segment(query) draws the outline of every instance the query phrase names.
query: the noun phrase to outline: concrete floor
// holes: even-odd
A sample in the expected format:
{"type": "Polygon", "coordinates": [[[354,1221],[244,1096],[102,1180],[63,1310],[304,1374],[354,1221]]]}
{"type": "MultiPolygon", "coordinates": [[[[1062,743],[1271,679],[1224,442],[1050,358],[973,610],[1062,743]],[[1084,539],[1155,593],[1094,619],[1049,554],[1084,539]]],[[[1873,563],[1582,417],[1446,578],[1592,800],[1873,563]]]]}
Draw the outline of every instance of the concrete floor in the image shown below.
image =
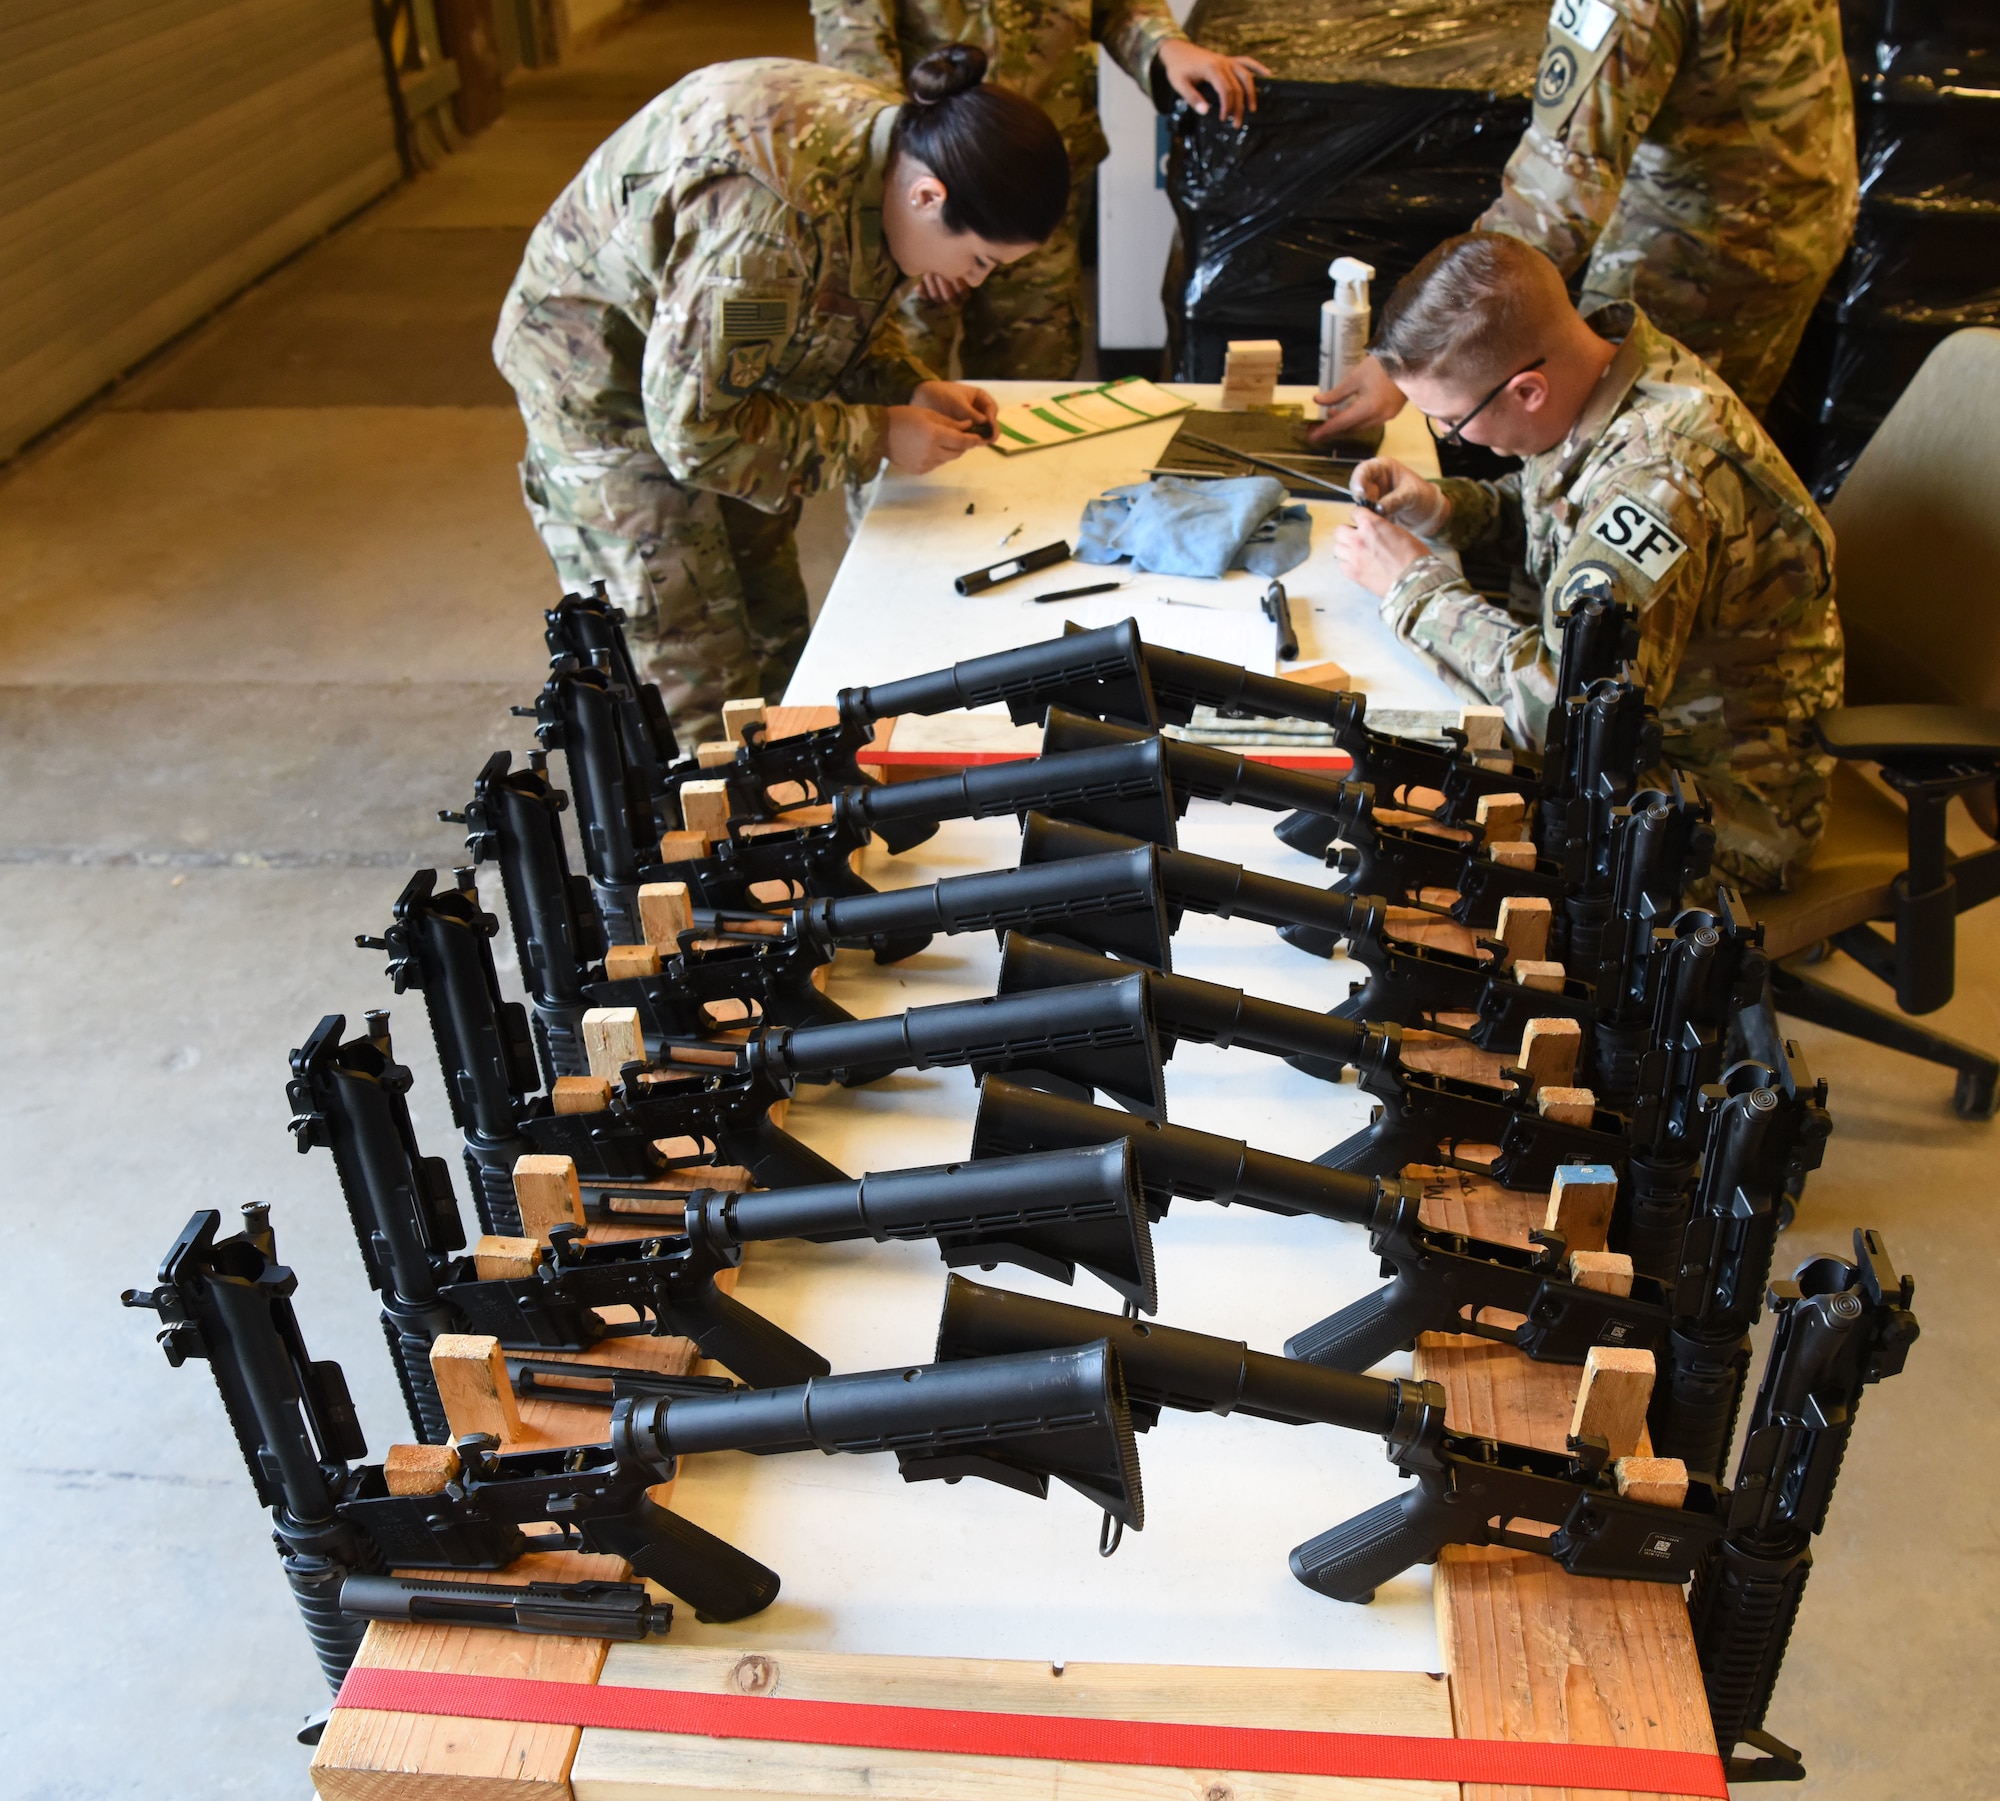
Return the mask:
{"type": "MultiPolygon", "coordinates": [[[[380,930],[406,870],[457,860],[457,834],[434,823],[493,747],[529,743],[505,705],[531,697],[542,660],[538,611],[556,592],[513,487],[519,425],[485,352],[494,311],[529,227],[589,150],[637,103],[714,56],[810,52],[804,4],[749,0],[730,8],[655,12],[566,69],[520,81],[501,125],[248,294],[0,482],[0,746],[10,802],[0,812],[0,990],[13,998],[0,1061],[6,1221],[21,1256],[0,1331],[22,1418],[1,1478],[14,1526],[2,1552],[12,1628],[0,1642],[0,1759],[22,1797],[303,1796],[306,1756],[289,1734],[324,1693],[204,1370],[171,1371],[117,1291],[144,1282],[193,1208],[272,1201],[282,1252],[304,1272],[303,1319],[316,1354],[342,1360],[379,1452],[403,1417],[324,1154],[299,1163],[285,1132],[285,1055],[329,1008],[357,1015],[390,999],[377,955],[352,949],[353,933],[380,930]]],[[[1810,1749],[1812,1796],[1968,1798],[2000,1793],[2000,1757],[1990,1730],[2000,1538],[1990,1294],[2000,1237],[1991,1191],[1992,1128],[1955,1120],[1942,1074],[1807,1030],[1812,1065],[1830,1079],[1838,1134],[1782,1261],[1845,1246],[1853,1224],[1877,1225],[1918,1282],[1925,1335],[1904,1378],[1866,1405],[1770,1726],[1810,1749]]],[[[1960,993],[1939,1023],[1979,1043],[2000,1043],[2000,907],[1963,927],[1960,993]]],[[[399,1006],[427,1145],[448,1149],[448,1123],[414,1006],[399,1006]]],[[[818,509],[808,559],[822,588],[840,547],[838,509],[818,509]]]]}

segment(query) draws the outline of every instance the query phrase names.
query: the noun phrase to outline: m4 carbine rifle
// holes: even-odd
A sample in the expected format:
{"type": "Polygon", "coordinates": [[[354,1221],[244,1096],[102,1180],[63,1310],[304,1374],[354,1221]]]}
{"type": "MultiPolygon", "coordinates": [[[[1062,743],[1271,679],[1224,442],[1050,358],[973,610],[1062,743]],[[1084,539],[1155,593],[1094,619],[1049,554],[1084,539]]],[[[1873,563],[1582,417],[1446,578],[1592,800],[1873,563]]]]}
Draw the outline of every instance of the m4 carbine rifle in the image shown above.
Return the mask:
{"type": "Polygon", "coordinates": [[[1644,1349],[1663,1343],[1670,1323],[1659,1284],[1637,1282],[1626,1295],[1586,1286],[1570,1278],[1566,1244],[1548,1234],[1531,1250],[1491,1243],[1426,1225],[1421,1218],[1421,1185],[1393,1176],[1363,1176],[1256,1150],[1241,1141],[1173,1125],[1155,1124],[988,1076],[983,1083],[971,1154],[1019,1155],[1031,1148],[1077,1147],[1129,1139],[1147,1204],[1157,1219],[1175,1195],[1294,1216],[1305,1214],[1368,1230],[1371,1248],[1382,1260],[1396,1306],[1350,1321],[1336,1314],[1344,1335],[1314,1360],[1364,1369],[1426,1330],[1472,1331],[1460,1313],[1495,1306],[1526,1316],[1510,1335],[1488,1327],[1483,1335],[1498,1337],[1540,1360],[1581,1363],[1595,1344],[1644,1349]]]}
{"type": "Polygon", "coordinates": [[[992,1069],[1025,1070],[1081,1093],[1101,1088],[1125,1105],[1156,1117],[1164,1110],[1164,1077],[1144,979],[1136,974],[1077,987],[912,1009],[901,1015],[828,1026],[764,1029],[744,1045],[670,1045],[665,1068],[628,1065],[606,1111],[534,1117],[523,1125],[537,1151],[571,1156],[583,1181],[598,1185],[648,1181],[690,1164],[740,1165],[766,1188],[847,1180],[841,1171],[770,1122],[769,1109],[801,1080],[860,1079],[892,1070],[969,1067],[977,1077],[992,1069]],[[685,1156],[669,1157],[658,1146],[677,1138],[693,1146],[685,1156]]]}
{"type": "Polygon", "coordinates": [[[330,1687],[337,1690],[358,1648],[363,1624],[339,1611],[344,1578],[396,1569],[501,1569],[529,1551],[580,1549],[619,1557],[714,1621],[736,1620],[770,1605],[780,1586],[775,1572],[650,1500],[648,1488],[673,1477],[679,1455],[710,1450],[896,1454],[906,1481],[977,1476],[1039,1497],[1060,1480],[1135,1530],[1143,1526],[1143,1501],[1131,1421],[1115,1353],[1105,1343],[1014,1357],[825,1377],[795,1387],[624,1399],[613,1409],[610,1443],[505,1454],[484,1434],[458,1440],[456,1473],[434,1493],[391,1494],[382,1465],[355,1464],[366,1452],[338,1365],[309,1359],[291,1305],[297,1278],[277,1262],[266,1208],[248,1208],[246,1232],[217,1243],[218,1213],[198,1212],[170,1251],[154,1289],[125,1291],[125,1304],[158,1312],[168,1361],[209,1360],[261,1501],[272,1508],[280,1554],[330,1687]],[[554,1533],[523,1534],[527,1524],[550,1524],[554,1533]]]}
{"type": "Polygon", "coordinates": [[[1438,1382],[1372,1378],[1257,1353],[1236,1342],[1113,1317],[982,1286],[949,1277],[937,1348],[938,1361],[1080,1342],[1109,1342],[1118,1352],[1137,1428],[1148,1429],[1166,1408],[1224,1414],[1238,1412],[1288,1425],[1319,1424],[1380,1436],[1401,1474],[1418,1477],[1419,1487],[1293,1549],[1289,1562],[1299,1582],[1332,1599],[1366,1604],[1381,1585],[1454,1543],[1500,1545],[1549,1557],[1574,1575],[1685,1583],[1725,1529],[1724,1496],[1711,1480],[1692,1475],[1679,1506],[1641,1501],[1621,1494],[1603,1440],[1576,1442],[1568,1452],[1549,1452],[1448,1429],[1445,1390],[1438,1382]],[[1524,1529],[1516,1522],[1540,1522],[1554,1529],[1550,1536],[1524,1529]]]}
{"type": "Polygon", "coordinates": [[[325,1143],[333,1152],[372,1286],[383,1296],[384,1322],[419,1439],[443,1443],[448,1429],[428,1357],[440,1333],[488,1334],[513,1351],[583,1350],[614,1337],[664,1333],[691,1339],[705,1355],[759,1387],[799,1381],[829,1368],[817,1354],[716,1287],[716,1276],[739,1264],[746,1243],[789,1239],[817,1242],[934,1240],[947,1263],[1013,1263],[1067,1281],[1080,1264],[1148,1312],[1157,1304],[1147,1217],[1128,1151],[1121,1145],[981,1165],[895,1171],[773,1194],[695,1191],[675,1217],[614,1212],[620,1222],[673,1228],[642,1238],[590,1245],[574,1227],[556,1227],[530,1275],[481,1274],[480,1256],[454,1255],[464,1239],[442,1164],[418,1157],[403,1102],[409,1073],[393,1062],[385,1016],[371,1015],[369,1036],[341,1045],[338,1015],[326,1018],[294,1060],[294,1129],[302,1146],[325,1143]],[[612,1325],[606,1309],[632,1315],[612,1325]]]}
{"type": "Polygon", "coordinates": [[[219,1213],[199,1210],[167,1253],[155,1287],[125,1291],[123,1304],[159,1314],[161,1347],[176,1368],[191,1357],[208,1360],[260,1501],[271,1510],[280,1559],[330,1688],[337,1691],[358,1648],[366,1623],[339,1610],[340,1584],[349,1573],[384,1574],[392,1567],[499,1569],[532,1550],[579,1549],[619,1556],[711,1618],[736,1618],[767,1605],[779,1588],[775,1573],[648,1499],[659,1475],[600,1446],[501,1455],[484,1437],[460,1441],[458,1474],[436,1494],[391,1495],[381,1465],[360,1463],[367,1451],[339,1364],[310,1358],[294,1313],[295,1274],[277,1262],[267,1206],[246,1206],[244,1232],[218,1241],[219,1213]],[[540,1522],[556,1530],[531,1537],[520,1528],[540,1522]]]}

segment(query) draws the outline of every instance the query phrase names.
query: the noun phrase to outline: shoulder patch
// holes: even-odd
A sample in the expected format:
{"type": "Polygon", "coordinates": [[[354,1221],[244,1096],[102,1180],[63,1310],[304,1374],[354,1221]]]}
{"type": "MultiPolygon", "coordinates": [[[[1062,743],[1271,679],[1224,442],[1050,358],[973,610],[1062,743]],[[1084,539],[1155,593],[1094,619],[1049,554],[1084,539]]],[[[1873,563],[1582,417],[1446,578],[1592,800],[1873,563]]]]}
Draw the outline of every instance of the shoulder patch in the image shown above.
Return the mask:
{"type": "Polygon", "coordinates": [[[1688,544],[1652,509],[1630,497],[1618,496],[1599,510],[1588,532],[1590,538],[1607,546],[1640,572],[1649,583],[1656,583],[1669,573],[1687,552],[1688,544]]]}
{"type": "Polygon", "coordinates": [[[1581,95],[1609,56],[1620,14],[1604,0],[1554,0],[1542,59],[1538,69],[1533,99],[1533,123],[1552,136],[1562,132],[1581,95]]]}
{"type": "Polygon", "coordinates": [[[721,307],[721,328],[724,342],[732,342],[755,339],[780,340],[789,338],[792,331],[792,301],[786,296],[731,296],[723,299],[721,307]]]}
{"type": "Polygon", "coordinates": [[[770,365],[771,345],[767,339],[747,344],[734,345],[729,350],[727,380],[729,388],[738,391],[746,391],[762,380],[770,365]]]}

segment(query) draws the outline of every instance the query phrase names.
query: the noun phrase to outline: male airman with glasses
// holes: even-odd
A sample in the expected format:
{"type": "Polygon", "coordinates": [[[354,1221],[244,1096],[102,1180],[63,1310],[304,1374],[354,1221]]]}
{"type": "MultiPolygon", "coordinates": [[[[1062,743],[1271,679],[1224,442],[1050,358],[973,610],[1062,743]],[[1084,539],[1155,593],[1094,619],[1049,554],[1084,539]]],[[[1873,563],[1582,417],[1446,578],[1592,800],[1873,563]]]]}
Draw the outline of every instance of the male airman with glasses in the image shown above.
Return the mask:
{"type": "Polygon", "coordinates": [[[1748,888],[1782,888],[1810,854],[1822,828],[1831,765],[1810,736],[1809,720],[1841,699],[1844,654],[1833,589],[1833,537],[1824,517],[1747,407],[1714,371],[1625,302],[1578,313],[1553,262],[1515,237],[1480,231],[1445,241],[1399,284],[1381,319],[1373,352],[1443,442],[1475,443],[1526,461],[1499,481],[1427,480],[1388,457],[1361,463],[1351,486],[1382,511],[1357,511],[1335,539],[1342,568],[1382,600],[1383,617],[1467,699],[1502,708],[1511,741],[1538,747],[1552,702],[1563,610],[1585,591],[1606,591],[1635,609],[1642,633],[1636,673],[1663,722],[1665,765],[1690,774],[1715,808],[1719,868],[1748,888]],[[1501,551],[1518,570],[1511,606],[1481,598],[1439,548],[1501,551]]]}

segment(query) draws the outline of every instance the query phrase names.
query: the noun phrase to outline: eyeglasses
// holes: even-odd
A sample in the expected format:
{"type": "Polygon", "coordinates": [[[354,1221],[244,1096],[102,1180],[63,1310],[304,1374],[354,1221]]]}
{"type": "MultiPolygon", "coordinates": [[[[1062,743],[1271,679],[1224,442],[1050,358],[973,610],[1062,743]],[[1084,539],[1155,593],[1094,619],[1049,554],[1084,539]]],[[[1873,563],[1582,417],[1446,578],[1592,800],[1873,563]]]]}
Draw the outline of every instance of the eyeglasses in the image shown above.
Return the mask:
{"type": "Polygon", "coordinates": [[[1462,446],[1466,443],[1461,435],[1463,428],[1495,401],[1520,376],[1540,369],[1546,362],[1545,355],[1516,371],[1491,390],[1474,408],[1455,421],[1442,421],[1428,414],[1424,415],[1431,434],[1436,441],[1445,445],[1462,446]]]}

